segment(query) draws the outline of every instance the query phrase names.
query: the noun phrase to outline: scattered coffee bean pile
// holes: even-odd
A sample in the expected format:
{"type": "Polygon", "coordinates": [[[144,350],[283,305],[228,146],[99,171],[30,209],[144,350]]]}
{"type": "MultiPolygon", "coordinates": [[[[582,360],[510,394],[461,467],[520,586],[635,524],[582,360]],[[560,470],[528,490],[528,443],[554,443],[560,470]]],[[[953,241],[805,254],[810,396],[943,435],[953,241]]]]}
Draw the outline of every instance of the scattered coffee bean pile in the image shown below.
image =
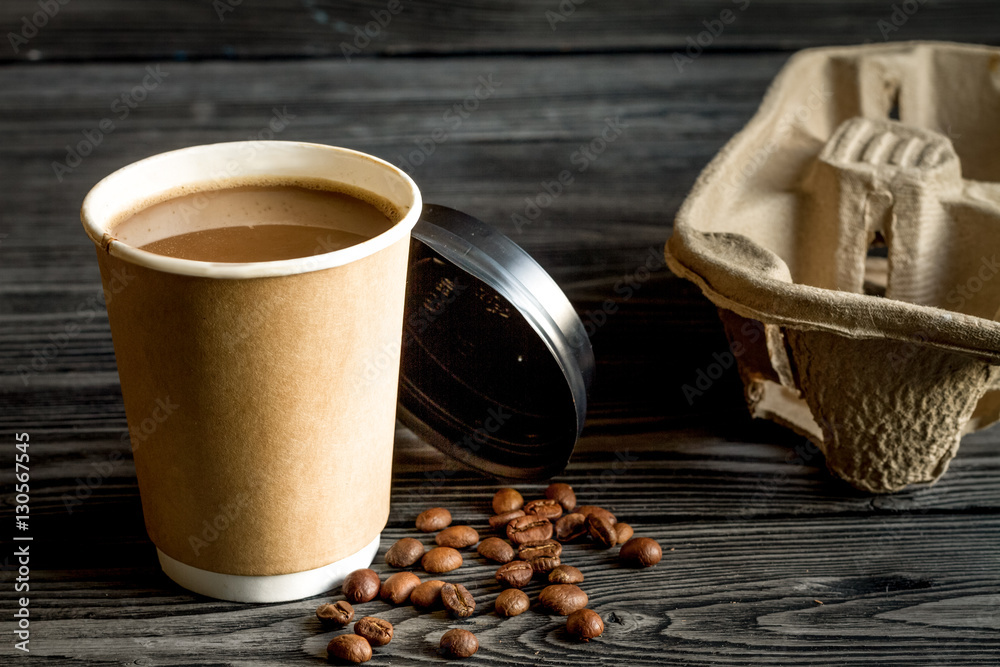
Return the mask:
{"type": "MultiPolygon", "coordinates": [[[[553,483],[545,490],[545,498],[526,502],[517,490],[505,487],[496,492],[492,502],[494,514],[489,520],[490,528],[505,537],[491,536],[481,540],[478,531],[467,525],[452,526],[451,511],[438,507],[422,511],[415,521],[416,529],[425,533],[436,532],[435,547],[427,551],[420,541],[409,536],[399,540],[385,553],[385,563],[392,568],[409,568],[419,562],[424,571],[433,574],[452,572],[464,564],[461,550],[476,546],[480,557],[499,564],[494,578],[504,588],[493,605],[497,616],[508,618],[524,613],[530,606],[530,598],[522,589],[538,576],[549,583],[538,593],[538,601],[548,612],[567,617],[566,632],[576,640],[587,641],[600,636],[605,629],[600,615],[587,607],[589,596],[579,585],[585,580],[581,570],[562,562],[563,544],[587,537],[602,549],[621,545],[618,555],[621,564],[631,567],[652,567],[662,559],[661,546],[651,538],[633,536],[634,530],[605,509],[590,505],[577,506],[574,490],[566,483],[553,483]]],[[[378,597],[389,604],[398,605],[408,602],[421,609],[443,608],[454,618],[468,618],[474,614],[477,602],[464,586],[437,579],[422,581],[410,571],[397,572],[382,581],[373,569],[360,569],[349,574],[341,586],[345,600],[321,605],[315,612],[325,629],[346,627],[355,617],[351,603],[362,604],[378,597]]],[[[367,662],[372,656],[372,649],[388,644],[393,638],[393,624],[382,618],[366,616],[354,623],[354,633],[335,636],[328,646],[329,659],[353,663],[367,662]]],[[[449,658],[471,657],[479,648],[478,638],[466,629],[450,629],[440,639],[441,654],[449,658]]]]}

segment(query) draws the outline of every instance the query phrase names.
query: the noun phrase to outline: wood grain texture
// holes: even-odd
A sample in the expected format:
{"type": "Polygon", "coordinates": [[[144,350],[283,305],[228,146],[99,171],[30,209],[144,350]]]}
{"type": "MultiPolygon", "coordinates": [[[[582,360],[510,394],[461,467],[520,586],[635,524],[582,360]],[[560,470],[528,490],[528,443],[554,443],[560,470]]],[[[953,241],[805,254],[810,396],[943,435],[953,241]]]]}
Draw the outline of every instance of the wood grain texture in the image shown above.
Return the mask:
{"type": "Polygon", "coordinates": [[[89,188],[104,175],[139,158],[186,145],[268,137],[275,107],[290,119],[276,138],[337,144],[375,154],[400,165],[406,160],[427,201],[453,206],[494,223],[525,248],[554,276],[590,327],[598,366],[590,416],[594,424],[667,420],[724,409],[736,415],[743,410],[736,373],[729,374],[709,392],[713,399],[689,405],[680,388],[727,346],[714,310],[690,283],[673,278],[660,259],[672,217],[700,169],[750,115],[785,56],[705,56],[684,76],[672,68],[668,57],[640,55],[541,58],[465,58],[447,62],[416,59],[357,62],[182,63],[161,65],[164,78],[133,111],[120,104],[147,75],[143,64],[16,66],[0,69],[0,128],[10,140],[0,145],[0,169],[13,180],[0,196],[5,212],[0,261],[0,390],[28,391],[39,410],[51,399],[51,415],[41,416],[46,429],[68,418],[65,393],[45,388],[69,372],[99,407],[119,402],[114,360],[93,249],[78,223],[78,205],[89,188]],[[116,125],[77,167],[56,177],[52,164],[66,162],[67,149],[97,130],[105,117],[116,125]],[[512,216],[525,214],[529,200],[547,202],[544,186],[567,170],[575,180],[529,224],[519,225],[512,216]],[[481,76],[496,83],[495,91],[464,119],[453,114],[453,107],[475,93],[481,76]],[[609,126],[619,121],[622,131],[592,160],[580,151],[609,126]],[[411,160],[437,128],[448,133],[418,167],[411,160]],[[81,328],[66,337],[66,326],[81,328]]]}
{"type": "MultiPolygon", "coordinates": [[[[477,612],[469,621],[455,622],[440,612],[422,613],[409,606],[393,608],[379,601],[357,606],[358,615],[381,615],[396,625],[394,643],[377,651],[373,665],[437,661],[436,640],[448,627],[463,626],[476,632],[483,647],[477,660],[487,664],[660,664],[664,663],[733,665],[779,660],[811,664],[891,665],[989,664],[1000,647],[998,520],[996,514],[958,514],[930,511],[841,514],[835,502],[822,514],[790,518],[740,514],[737,500],[726,515],[691,507],[692,517],[670,516],[672,504],[647,493],[650,487],[669,488],[680,475],[655,465],[655,457],[641,458],[617,477],[615,493],[596,493],[597,486],[577,481],[598,461],[582,457],[564,478],[578,484],[582,501],[600,502],[633,525],[638,535],[655,537],[666,549],[658,567],[640,571],[620,569],[614,553],[585,544],[567,546],[562,559],[582,569],[591,606],[605,618],[606,635],[586,646],[566,637],[563,620],[537,608],[506,622],[491,613],[498,588],[491,578],[495,568],[469,552],[465,566],[444,578],[467,586],[477,600],[477,612]]],[[[158,572],[152,547],[143,537],[134,485],[110,480],[74,510],[72,522],[55,520],[36,543],[32,584],[36,638],[32,657],[56,664],[109,664],[142,660],[154,664],[267,664],[321,658],[332,633],[321,631],[311,613],[326,596],[285,604],[250,606],[211,600],[185,593],[158,572]],[[105,502],[118,492],[129,496],[128,503],[105,502]],[[90,530],[63,532],[60,526],[71,524],[90,530]]],[[[397,474],[392,514],[374,567],[384,576],[392,571],[383,564],[384,551],[397,539],[410,534],[431,545],[433,536],[417,534],[412,525],[416,509],[436,505],[451,507],[457,521],[484,529],[495,484],[463,471],[445,484],[422,488],[421,503],[411,504],[406,492],[421,488],[413,479],[421,445],[400,436],[408,461],[397,474]]],[[[783,482],[784,492],[823,486],[805,477],[783,482]]],[[[42,525],[64,510],[41,502],[36,520],[42,525]]],[[[48,463],[43,470],[83,475],[78,467],[48,463]]],[[[527,589],[533,600],[542,584],[535,582],[527,589]]],[[[11,606],[13,594],[6,586],[1,597],[11,606]]],[[[819,504],[809,491],[798,491],[803,499],[819,504]]],[[[37,449],[57,458],[47,442],[37,449]]],[[[524,486],[528,499],[541,487],[524,486]]]]}
{"type": "MultiPolygon", "coordinates": [[[[102,176],[141,157],[192,144],[265,138],[277,113],[288,121],[274,138],[344,145],[406,165],[428,200],[464,210],[495,224],[531,253],[554,276],[591,330],[598,367],[584,435],[561,479],[574,485],[580,502],[605,506],[665,547],[664,561],[648,571],[622,570],[610,552],[583,545],[568,547],[564,560],[583,569],[591,606],[605,618],[606,634],[588,645],[570,641],[561,620],[537,609],[504,622],[492,612],[494,568],[474,555],[448,579],[468,586],[479,606],[468,622],[372,601],[357,610],[393,621],[397,637],[369,665],[438,663],[437,641],[449,626],[474,629],[483,647],[469,665],[996,665],[1000,649],[1000,429],[970,434],[940,482],[889,496],[862,494],[831,477],[815,447],[773,424],[749,421],[732,368],[690,405],[681,390],[727,346],[713,307],[688,283],[646,260],[660,256],[677,207],[710,157],[749,119],[790,48],[883,40],[879,20],[892,21],[893,3],[766,0],[602,3],[584,0],[553,29],[544,12],[559,12],[560,1],[402,3],[403,10],[349,63],[340,45],[388,2],[243,0],[220,21],[211,1],[70,0],[16,55],[6,39],[0,52],[0,266],[0,470],[13,469],[12,432],[31,433],[32,653],[24,664],[247,665],[322,664],[331,634],[320,629],[312,612],[328,595],[287,604],[241,605],[190,595],[161,574],[144,526],[94,249],[77,221],[81,197],[102,176]],[[725,8],[737,13],[701,55],[679,71],[674,59],[725,8]],[[565,169],[575,179],[527,224],[517,224],[518,215],[565,169]],[[57,176],[52,166],[88,136],[101,139],[80,164],[57,176]],[[617,119],[623,130],[592,160],[579,152],[617,119]],[[483,83],[496,82],[466,118],[455,112],[483,83]],[[437,128],[447,132],[444,142],[426,143],[437,128]],[[94,135],[106,117],[115,129],[94,135]]],[[[485,529],[490,499],[499,482],[461,468],[401,426],[396,431],[392,508],[375,567],[387,575],[383,554],[426,506],[447,505],[458,521],[485,529]]],[[[999,4],[969,0],[923,2],[889,39],[933,38],[998,44],[999,4]]],[[[5,534],[0,559],[2,608],[15,608],[13,549],[5,534]]],[[[0,2],[0,26],[15,32],[38,0],[0,2]]],[[[0,527],[13,524],[15,492],[6,475],[0,488],[0,527]]],[[[545,484],[519,484],[527,498],[541,495],[545,484]]],[[[0,634],[10,639],[13,623],[0,618],[0,634]]],[[[0,664],[14,651],[4,642],[0,664]]]]}
{"type": "MultiPolygon", "coordinates": [[[[268,57],[344,57],[345,53],[353,59],[391,55],[447,55],[475,53],[527,53],[684,51],[693,44],[712,50],[800,49],[823,43],[860,43],[869,41],[927,39],[997,43],[996,25],[1000,12],[993,4],[975,0],[946,0],[908,3],[894,16],[894,3],[847,0],[840,2],[800,2],[796,0],[714,0],[710,2],[629,0],[609,5],[593,0],[515,0],[508,2],[409,1],[277,0],[144,0],[141,4],[124,0],[70,0],[26,42],[5,40],[0,47],[0,60],[186,59],[268,57]],[[367,28],[369,40],[356,36],[367,28]]],[[[37,0],[6,0],[0,7],[0,27],[18,34],[39,9],[37,0]]]]}
{"type": "MultiPolygon", "coordinates": [[[[856,491],[828,475],[821,456],[804,441],[769,424],[759,422],[734,428],[730,434],[701,430],[586,436],[580,441],[569,468],[560,478],[577,488],[579,503],[607,506],[619,515],[650,523],[681,521],[800,517],[827,514],[868,516],[874,513],[929,512],[994,513],[1000,511],[1000,459],[997,455],[994,430],[969,436],[946,476],[933,486],[919,487],[889,496],[875,496],[856,491]]],[[[123,420],[117,429],[90,430],[81,419],[74,434],[56,434],[32,431],[33,451],[40,462],[42,478],[34,477],[32,512],[49,536],[61,536],[64,541],[144,542],[134,472],[123,420]]],[[[400,427],[396,433],[395,482],[391,527],[404,527],[422,510],[437,503],[452,508],[456,522],[482,524],[490,496],[483,496],[480,506],[467,500],[481,495],[491,482],[479,474],[465,470],[400,427]]],[[[545,484],[517,484],[526,494],[541,497],[545,484]]],[[[88,557],[60,552],[41,555],[43,559],[88,557]]],[[[3,508],[12,512],[13,495],[8,488],[3,497],[3,508]]],[[[3,451],[0,461],[12,466],[13,451],[3,451]]],[[[99,550],[93,556],[98,562],[111,556],[99,550]]]]}
{"type": "MultiPolygon", "coordinates": [[[[665,559],[651,570],[622,570],[611,552],[585,544],[567,546],[563,559],[585,572],[584,588],[606,624],[605,636],[585,646],[568,639],[563,620],[534,607],[520,618],[503,621],[492,613],[494,568],[470,552],[463,568],[444,577],[468,587],[477,600],[477,613],[467,622],[374,601],[358,607],[359,614],[382,615],[397,626],[393,643],[377,652],[373,664],[410,664],[440,660],[434,648],[444,630],[457,626],[473,629],[484,646],[477,660],[485,664],[647,664],[734,665],[782,662],[813,665],[990,665],[1000,645],[999,461],[994,430],[969,437],[948,473],[937,485],[890,496],[873,496],[848,489],[824,472],[821,457],[803,448],[803,442],[767,423],[723,429],[587,436],[581,442],[561,480],[575,486],[580,504],[600,504],[664,546],[665,559]]],[[[206,599],[185,592],[161,575],[143,526],[138,491],[123,428],[88,428],[83,421],[76,430],[33,435],[32,542],[33,659],[59,664],[222,664],[267,665],[320,660],[332,632],[323,632],[312,617],[313,608],[337,593],[285,604],[251,606],[206,599]]],[[[460,468],[401,427],[397,430],[391,514],[374,567],[384,576],[391,572],[383,563],[384,553],[398,537],[416,536],[430,546],[433,537],[413,530],[415,514],[431,505],[451,508],[455,523],[473,525],[486,537],[491,497],[499,482],[460,468]]],[[[0,522],[12,522],[13,494],[4,492],[0,522]]],[[[517,484],[527,499],[541,496],[545,484],[517,484]]],[[[0,594],[6,608],[14,605],[14,591],[6,584],[0,594]]],[[[0,450],[2,468],[12,467],[12,447],[0,450]]],[[[13,579],[13,562],[3,554],[4,580],[13,579]]],[[[536,582],[527,589],[533,600],[542,586],[536,582]]]]}

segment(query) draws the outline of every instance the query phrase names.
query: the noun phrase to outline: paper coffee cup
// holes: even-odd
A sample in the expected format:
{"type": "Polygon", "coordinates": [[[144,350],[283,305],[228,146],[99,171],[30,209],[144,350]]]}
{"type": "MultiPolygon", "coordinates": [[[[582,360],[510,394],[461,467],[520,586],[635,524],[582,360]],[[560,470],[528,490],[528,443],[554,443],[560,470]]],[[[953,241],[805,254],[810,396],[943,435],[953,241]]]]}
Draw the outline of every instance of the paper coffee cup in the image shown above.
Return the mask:
{"type": "MultiPolygon", "coordinates": [[[[86,232],[96,244],[147,530],[158,551],[162,568],[173,580],[198,593],[230,600],[265,602],[303,598],[329,590],[352,570],[370,565],[388,515],[398,371],[410,231],[421,213],[421,195],[410,177],[384,161],[351,150],[293,142],[239,142],[193,147],[151,157],[117,171],[97,184],[84,200],[81,216],[86,232]],[[365,242],[317,256],[270,262],[237,264],[185,260],[147,253],[115,237],[113,224],[147,203],[179,191],[214,190],[222,186],[316,178],[369,190],[394,204],[402,216],[397,225],[365,242]]],[[[149,229],[148,236],[161,238],[179,231],[149,229]]]]}

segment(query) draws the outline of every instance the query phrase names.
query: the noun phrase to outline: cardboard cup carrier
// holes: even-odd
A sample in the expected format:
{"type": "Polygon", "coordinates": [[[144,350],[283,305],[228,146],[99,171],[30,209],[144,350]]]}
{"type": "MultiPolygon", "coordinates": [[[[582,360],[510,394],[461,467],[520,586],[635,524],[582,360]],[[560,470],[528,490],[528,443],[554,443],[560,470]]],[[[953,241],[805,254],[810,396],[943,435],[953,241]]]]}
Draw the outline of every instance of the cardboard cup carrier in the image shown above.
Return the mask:
{"type": "Polygon", "coordinates": [[[934,482],[946,471],[963,435],[1000,419],[1000,217],[1000,49],[947,43],[899,43],[809,50],[793,56],[775,80],[757,113],[705,169],[679,212],[665,254],[671,270],[697,284],[718,308],[738,364],[751,414],[783,424],[809,437],[824,452],[829,470],[862,490],[892,492],[914,483],[934,482]]]}
{"type": "Polygon", "coordinates": [[[327,591],[348,573],[371,563],[388,515],[399,362],[410,232],[421,212],[421,196],[412,179],[388,163],[355,151],[295,142],[244,142],[194,147],[158,155],[127,166],[98,183],[85,199],[80,216],[97,249],[146,525],[166,575],[190,590],[217,598],[261,602],[295,599],[327,591]],[[174,229],[150,229],[127,243],[115,237],[112,224],[147,202],[177,190],[317,178],[366,189],[390,201],[402,213],[398,224],[365,242],[321,255],[271,262],[236,264],[182,260],[141,251],[135,247],[177,233],[174,229]],[[379,360],[380,372],[371,373],[372,360],[379,360]]]}

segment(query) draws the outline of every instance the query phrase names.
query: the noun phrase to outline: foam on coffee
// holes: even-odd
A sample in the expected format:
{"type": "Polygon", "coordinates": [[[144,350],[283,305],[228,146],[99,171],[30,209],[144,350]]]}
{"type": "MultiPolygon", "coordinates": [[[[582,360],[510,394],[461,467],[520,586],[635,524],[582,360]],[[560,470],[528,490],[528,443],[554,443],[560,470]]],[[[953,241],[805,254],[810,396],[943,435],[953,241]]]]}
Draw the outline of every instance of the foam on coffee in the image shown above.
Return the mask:
{"type": "Polygon", "coordinates": [[[386,231],[399,221],[399,213],[391,203],[372,193],[355,187],[318,179],[285,180],[273,178],[215,183],[208,187],[189,186],[163,193],[119,217],[111,227],[111,236],[122,243],[155,253],[183,259],[217,262],[248,262],[271,261],[322,254],[360,243],[386,231]]]}

